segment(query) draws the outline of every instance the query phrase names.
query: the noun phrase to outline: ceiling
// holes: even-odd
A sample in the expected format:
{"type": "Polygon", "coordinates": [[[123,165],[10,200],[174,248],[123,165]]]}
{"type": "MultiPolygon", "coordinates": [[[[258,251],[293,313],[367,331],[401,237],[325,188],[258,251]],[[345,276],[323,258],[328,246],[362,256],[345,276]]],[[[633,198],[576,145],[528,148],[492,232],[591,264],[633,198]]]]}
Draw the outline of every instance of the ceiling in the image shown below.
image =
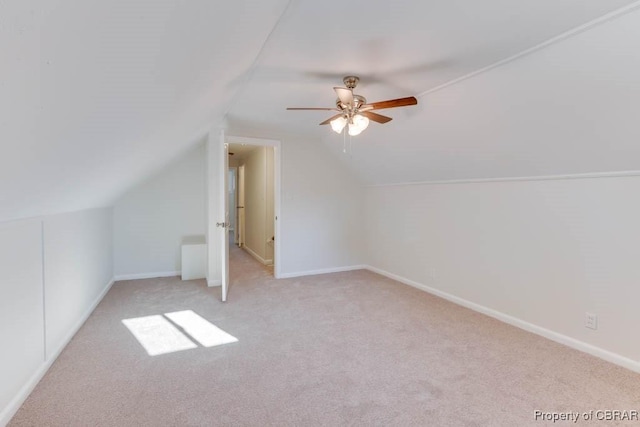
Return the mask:
{"type": "MultiPolygon", "coordinates": [[[[263,147],[260,146],[235,143],[229,143],[229,154],[233,157],[233,161],[242,162],[246,157],[248,155],[252,152],[263,147]]],[[[232,161],[231,156],[228,161],[232,161]]]]}
{"type": "MultiPolygon", "coordinates": [[[[631,2],[627,0],[602,1],[598,0],[529,1],[519,2],[516,8],[509,0],[472,1],[466,0],[418,1],[414,0],[385,1],[355,0],[349,2],[349,11],[343,11],[345,2],[332,0],[320,2],[293,1],[271,35],[252,70],[237,80],[243,87],[230,112],[231,117],[244,121],[260,121],[271,126],[282,126],[298,132],[309,132],[309,121],[320,123],[328,115],[322,112],[285,112],[285,107],[306,106],[334,107],[336,96],[331,87],[343,86],[342,77],[351,73],[362,77],[356,93],[362,93],[371,101],[416,95],[520,52],[631,2]]],[[[312,128],[319,136],[325,129],[312,128]]]]}
{"type": "Polygon", "coordinates": [[[495,160],[483,163],[484,156],[457,141],[470,135],[446,136],[446,129],[439,129],[435,139],[432,118],[450,115],[465,104],[463,95],[456,106],[440,95],[450,89],[430,94],[425,92],[525,50],[612,11],[636,3],[626,0],[531,0],[514,3],[506,0],[373,1],[369,0],[308,2],[283,0],[220,2],[205,0],[157,0],[152,5],[145,0],[5,0],[0,6],[0,220],[87,208],[105,204],[203,138],[208,129],[226,120],[232,126],[275,129],[319,139],[338,155],[343,140],[318,123],[328,116],[322,113],[285,111],[288,106],[332,106],[336,98],[331,86],[341,85],[342,75],[354,73],[363,78],[356,91],[372,101],[420,94],[420,106],[387,111],[394,120],[383,127],[373,124],[354,145],[352,157],[343,159],[365,183],[378,183],[547,173],[540,164],[530,169],[505,147],[493,146],[495,160]],[[387,164],[390,155],[397,164],[387,164]]]}

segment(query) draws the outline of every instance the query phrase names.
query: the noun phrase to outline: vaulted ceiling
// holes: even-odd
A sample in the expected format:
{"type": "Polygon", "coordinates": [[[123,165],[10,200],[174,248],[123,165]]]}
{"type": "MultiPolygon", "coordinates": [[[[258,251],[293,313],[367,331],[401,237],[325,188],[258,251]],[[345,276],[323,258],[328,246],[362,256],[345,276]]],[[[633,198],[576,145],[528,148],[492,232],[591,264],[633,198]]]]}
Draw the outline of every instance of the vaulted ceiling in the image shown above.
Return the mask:
{"type": "MultiPolygon", "coordinates": [[[[590,97],[582,95],[590,83],[596,92],[614,90],[628,102],[608,127],[619,128],[638,96],[639,46],[638,3],[625,0],[531,0],[515,3],[506,0],[370,1],[290,1],[280,0],[220,2],[205,0],[9,0],[0,4],[0,220],[86,208],[104,204],[202,138],[211,127],[226,120],[236,131],[244,126],[303,134],[322,142],[356,172],[364,183],[379,183],[620,170],[635,167],[629,155],[636,153],[628,132],[622,135],[617,157],[603,154],[608,147],[598,147],[599,138],[589,144],[584,161],[575,155],[582,133],[571,134],[552,120],[558,115],[573,111],[564,98],[574,97],[575,105],[584,107],[590,97]],[[358,74],[362,80],[356,91],[373,101],[417,94],[420,105],[384,112],[395,119],[384,126],[373,124],[353,142],[351,156],[342,155],[343,137],[317,125],[328,116],[322,113],[285,111],[287,106],[334,106],[335,95],[331,88],[340,85],[345,74],[358,74]],[[568,64],[561,61],[567,52],[549,47],[546,59],[527,63],[531,55],[448,87],[450,83],[622,8],[631,12],[618,18],[624,33],[597,35],[598,26],[558,43],[577,55],[568,64]],[[556,85],[564,91],[559,106],[552,101],[556,85]],[[523,118],[541,114],[533,124],[523,118]],[[600,56],[613,60],[609,69],[600,56]]],[[[586,127],[589,135],[605,130],[586,127]]],[[[610,112],[610,105],[593,106],[610,112]]]]}

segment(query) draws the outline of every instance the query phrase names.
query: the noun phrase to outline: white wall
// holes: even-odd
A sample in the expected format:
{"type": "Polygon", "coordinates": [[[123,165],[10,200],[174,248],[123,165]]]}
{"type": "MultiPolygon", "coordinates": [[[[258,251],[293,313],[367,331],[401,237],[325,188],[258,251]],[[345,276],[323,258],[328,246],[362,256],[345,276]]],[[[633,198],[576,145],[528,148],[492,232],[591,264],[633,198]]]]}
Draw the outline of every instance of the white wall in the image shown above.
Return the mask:
{"type": "Polygon", "coordinates": [[[640,311],[636,308],[640,297],[640,272],[638,268],[640,231],[640,177],[605,178],[391,186],[366,188],[366,213],[367,261],[371,266],[509,316],[635,361],[640,360],[640,343],[632,334],[640,323],[640,311]],[[599,315],[598,331],[584,328],[585,311],[599,315]]]}
{"type": "Polygon", "coordinates": [[[326,148],[321,142],[308,140],[293,136],[284,136],[282,152],[282,207],[281,242],[282,270],[283,276],[307,272],[345,268],[362,264],[363,216],[362,208],[363,194],[360,183],[326,148]]]}
{"type": "Polygon", "coordinates": [[[181,267],[181,246],[183,239],[193,236],[204,236],[206,228],[205,221],[205,167],[206,157],[204,143],[198,143],[160,172],[129,191],[114,203],[114,246],[115,276],[120,278],[159,274],[179,274],[181,267]]]}
{"type": "Polygon", "coordinates": [[[4,425],[13,414],[16,403],[10,407],[10,403],[38,370],[44,361],[44,327],[43,304],[41,220],[27,220],[0,224],[0,340],[2,344],[0,370],[0,425],[4,425]]]}
{"type": "Polygon", "coordinates": [[[113,236],[112,217],[113,213],[111,209],[98,209],[69,214],[57,215],[44,218],[44,245],[46,337],[47,356],[52,356],[61,350],[71,336],[69,335],[80,318],[86,314],[87,310],[99,297],[113,277],[113,236]]]}
{"type": "Polygon", "coordinates": [[[16,411],[68,341],[82,324],[109,288],[113,276],[112,251],[112,213],[110,207],[4,223],[0,224],[0,341],[2,345],[0,371],[0,425],[4,425],[16,411]]]}

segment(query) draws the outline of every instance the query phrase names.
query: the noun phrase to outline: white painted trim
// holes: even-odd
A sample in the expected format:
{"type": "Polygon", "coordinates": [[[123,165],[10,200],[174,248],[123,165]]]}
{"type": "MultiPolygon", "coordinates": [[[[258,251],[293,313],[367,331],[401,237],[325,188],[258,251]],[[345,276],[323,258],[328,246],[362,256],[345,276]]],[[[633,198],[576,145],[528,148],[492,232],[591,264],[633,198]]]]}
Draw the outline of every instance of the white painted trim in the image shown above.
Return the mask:
{"type": "Polygon", "coordinates": [[[46,277],[45,270],[46,266],[45,261],[45,234],[44,220],[40,220],[40,235],[41,239],[40,243],[41,245],[40,249],[41,255],[41,263],[42,269],[41,273],[42,295],[42,302],[43,314],[42,318],[43,332],[43,360],[47,360],[47,322],[46,311],[47,307],[46,298],[46,277]]]}
{"type": "Polygon", "coordinates": [[[115,276],[115,281],[136,280],[142,279],[157,278],[168,277],[181,276],[181,271],[169,271],[165,272],[145,273],[128,274],[120,275],[115,276]]]}
{"type": "Polygon", "coordinates": [[[100,294],[82,316],[65,336],[61,344],[51,356],[45,359],[39,368],[23,386],[17,394],[4,409],[0,414],[0,426],[6,426],[17,412],[21,406],[47,372],[64,349],[82,326],[114,284],[116,278],[112,278],[100,294]]]}
{"type": "Polygon", "coordinates": [[[255,259],[259,262],[264,265],[267,265],[267,262],[270,260],[266,260],[261,257],[254,251],[245,244],[245,245],[242,246],[242,250],[243,249],[248,253],[255,259]]]}
{"type": "Polygon", "coordinates": [[[315,275],[343,272],[357,270],[368,269],[368,266],[364,265],[354,265],[350,266],[338,267],[322,269],[305,271],[288,273],[282,273],[279,278],[290,278],[306,276],[315,275]]]}
{"type": "Polygon", "coordinates": [[[365,185],[365,187],[373,188],[380,187],[410,186],[419,185],[442,185],[501,182],[529,181],[564,180],[587,179],[612,178],[629,177],[636,177],[640,176],[640,170],[636,171],[602,172],[592,173],[532,176],[518,177],[488,178],[476,179],[440,180],[383,184],[375,184],[365,185]]]}
{"type": "MultiPolygon", "coordinates": [[[[226,131],[222,129],[219,136],[220,140],[218,167],[219,172],[218,177],[218,194],[222,199],[218,205],[218,217],[222,222],[227,223],[229,214],[228,209],[228,172],[229,168],[228,159],[229,146],[225,139],[226,131]]],[[[230,283],[229,272],[230,267],[229,260],[229,234],[226,227],[221,229],[216,233],[219,237],[219,246],[222,257],[220,261],[221,285],[221,298],[222,302],[226,302],[230,283]]]]}
{"type": "Polygon", "coordinates": [[[90,211],[103,209],[108,208],[113,208],[112,204],[109,202],[104,205],[99,205],[94,207],[81,209],[77,209],[70,211],[54,211],[37,215],[22,217],[11,217],[0,219],[0,225],[16,222],[26,221],[33,220],[41,221],[46,217],[71,214],[87,211],[90,211]]]}
{"type": "Polygon", "coordinates": [[[210,287],[214,287],[221,286],[222,284],[221,280],[210,280],[212,281],[207,281],[207,286],[210,287]]]}
{"type": "Polygon", "coordinates": [[[282,162],[281,152],[282,153],[280,142],[278,141],[274,148],[274,199],[274,214],[275,218],[274,233],[275,237],[273,243],[274,247],[273,254],[274,277],[277,278],[281,277],[281,265],[282,261],[281,252],[281,241],[282,237],[280,225],[282,221],[281,208],[281,196],[282,176],[281,172],[282,162]]]}
{"type": "Polygon", "coordinates": [[[493,69],[511,62],[566,39],[599,25],[633,11],[640,6],[640,1],[636,1],[592,20],[560,34],[534,46],[519,52],[513,55],[454,79],[422,92],[416,96],[418,98],[443,89],[493,69]]]}
{"type": "Polygon", "coordinates": [[[246,137],[227,135],[226,138],[226,143],[231,144],[243,144],[257,146],[263,146],[272,147],[279,146],[280,142],[279,140],[275,140],[259,138],[246,137]]]}
{"type": "Polygon", "coordinates": [[[511,325],[575,349],[636,372],[640,373],[640,362],[631,359],[562,334],[519,319],[498,311],[425,285],[403,277],[372,266],[365,266],[366,269],[370,271],[442,298],[456,304],[486,315],[511,325]]]}

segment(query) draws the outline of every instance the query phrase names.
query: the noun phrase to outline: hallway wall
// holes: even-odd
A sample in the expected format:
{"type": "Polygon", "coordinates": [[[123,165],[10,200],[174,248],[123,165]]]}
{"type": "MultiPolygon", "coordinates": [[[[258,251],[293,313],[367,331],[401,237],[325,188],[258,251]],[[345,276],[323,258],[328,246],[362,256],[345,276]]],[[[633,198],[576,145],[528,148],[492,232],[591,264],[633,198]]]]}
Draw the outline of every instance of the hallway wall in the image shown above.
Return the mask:
{"type": "Polygon", "coordinates": [[[273,254],[272,245],[268,245],[268,240],[274,235],[273,217],[274,208],[273,147],[259,147],[252,151],[244,159],[245,175],[245,249],[263,263],[268,264],[273,262],[273,254]]]}

